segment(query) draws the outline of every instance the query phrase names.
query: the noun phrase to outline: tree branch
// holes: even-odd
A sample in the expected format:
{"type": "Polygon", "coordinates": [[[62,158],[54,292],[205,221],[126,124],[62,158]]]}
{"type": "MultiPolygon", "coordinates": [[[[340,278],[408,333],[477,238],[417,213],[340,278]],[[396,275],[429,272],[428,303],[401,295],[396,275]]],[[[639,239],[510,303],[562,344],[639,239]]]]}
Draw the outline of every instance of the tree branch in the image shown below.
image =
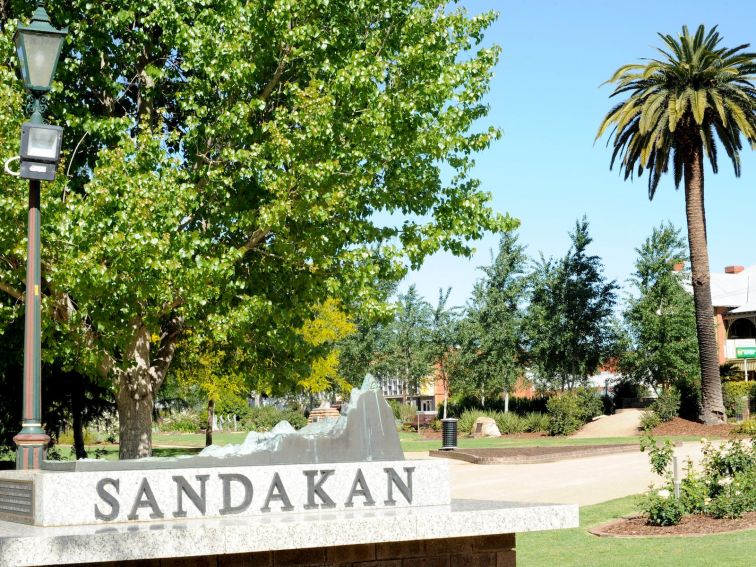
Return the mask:
{"type": "Polygon", "coordinates": [[[284,71],[288,56],[291,50],[291,46],[286,46],[282,51],[280,59],[273,77],[269,83],[264,88],[260,96],[261,100],[265,101],[268,99],[279,82],[284,71]]]}
{"type": "Polygon", "coordinates": [[[7,284],[0,282],[0,290],[15,298],[16,300],[20,301],[24,301],[24,294],[7,284]]]}
{"type": "Polygon", "coordinates": [[[268,229],[256,229],[252,234],[245,244],[244,244],[238,249],[243,255],[251,251],[259,246],[269,236],[270,232],[268,229]]]}
{"type": "Polygon", "coordinates": [[[179,338],[184,329],[184,321],[183,317],[176,315],[171,318],[164,326],[157,354],[150,367],[149,372],[153,388],[153,392],[157,392],[164,379],[167,372],[171,364],[179,338]]]}

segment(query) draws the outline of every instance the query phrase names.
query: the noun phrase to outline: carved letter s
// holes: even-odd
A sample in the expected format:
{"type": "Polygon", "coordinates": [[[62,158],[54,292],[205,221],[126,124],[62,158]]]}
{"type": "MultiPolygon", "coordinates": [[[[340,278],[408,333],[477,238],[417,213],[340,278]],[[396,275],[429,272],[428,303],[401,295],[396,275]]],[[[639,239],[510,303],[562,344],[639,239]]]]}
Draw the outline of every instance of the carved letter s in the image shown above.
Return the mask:
{"type": "Polygon", "coordinates": [[[95,505],[95,518],[99,520],[111,521],[118,517],[120,506],[117,498],[105,490],[106,485],[112,485],[115,489],[115,493],[118,494],[120,481],[116,479],[107,478],[103,478],[96,484],[96,490],[98,495],[106,504],[110,505],[110,512],[107,514],[102,513],[97,505],[95,505]]]}

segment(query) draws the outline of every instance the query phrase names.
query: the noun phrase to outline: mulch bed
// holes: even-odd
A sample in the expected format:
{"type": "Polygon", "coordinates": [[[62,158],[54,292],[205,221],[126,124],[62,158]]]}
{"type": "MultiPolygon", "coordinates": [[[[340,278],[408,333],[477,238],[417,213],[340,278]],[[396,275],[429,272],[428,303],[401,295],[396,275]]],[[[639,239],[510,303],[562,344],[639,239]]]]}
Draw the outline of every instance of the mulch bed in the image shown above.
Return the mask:
{"type": "Polygon", "coordinates": [[[709,438],[716,437],[728,437],[737,425],[733,424],[711,425],[707,425],[697,422],[675,417],[671,421],[663,423],[653,430],[653,435],[658,436],[697,436],[709,438]]]}
{"type": "Polygon", "coordinates": [[[428,455],[436,457],[456,459],[476,464],[527,464],[551,462],[567,459],[581,458],[607,454],[631,452],[637,452],[639,448],[638,444],[616,445],[586,445],[564,446],[530,447],[482,448],[459,448],[452,451],[430,451],[428,455]]]}
{"type": "Polygon", "coordinates": [[[645,517],[638,516],[620,519],[596,527],[589,530],[593,535],[608,537],[661,537],[702,535],[756,529],[756,512],[747,512],[742,518],[734,519],[716,519],[710,516],[698,515],[685,515],[678,525],[661,527],[647,525],[645,517]]]}

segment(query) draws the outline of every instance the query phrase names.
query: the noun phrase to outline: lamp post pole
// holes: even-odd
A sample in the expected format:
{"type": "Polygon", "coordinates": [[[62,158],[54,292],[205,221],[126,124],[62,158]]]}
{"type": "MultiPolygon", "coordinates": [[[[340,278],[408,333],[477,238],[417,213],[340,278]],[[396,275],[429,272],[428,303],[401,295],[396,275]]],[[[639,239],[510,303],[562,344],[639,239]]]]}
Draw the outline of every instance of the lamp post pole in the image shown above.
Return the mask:
{"type": "Polygon", "coordinates": [[[40,250],[40,221],[41,179],[54,180],[56,164],[59,158],[62,127],[45,125],[43,115],[46,105],[45,94],[49,92],[62,45],[67,29],[58,30],[52,27],[42,1],[38,0],[30,25],[18,27],[15,40],[21,66],[21,75],[27,88],[31,92],[30,101],[32,115],[29,122],[23,125],[22,130],[20,176],[29,180],[28,235],[26,284],[24,298],[25,306],[22,429],[14,438],[17,448],[16,469],[39,469],[44,459],[47,445],[50,439],[42,427],[41,413],[41,273],[40,250]]]}
{"type": "Polygon", "coordinates": [[[29,180],[28,239],[26,287],[25,296],[24,356],[23,389],[22,429],[14,438],[17,448],[16,469],[38,469],[45,455],[46,447],[50,440],[41,425],[41,347],[40,244],[40,180],[29,180]]]}

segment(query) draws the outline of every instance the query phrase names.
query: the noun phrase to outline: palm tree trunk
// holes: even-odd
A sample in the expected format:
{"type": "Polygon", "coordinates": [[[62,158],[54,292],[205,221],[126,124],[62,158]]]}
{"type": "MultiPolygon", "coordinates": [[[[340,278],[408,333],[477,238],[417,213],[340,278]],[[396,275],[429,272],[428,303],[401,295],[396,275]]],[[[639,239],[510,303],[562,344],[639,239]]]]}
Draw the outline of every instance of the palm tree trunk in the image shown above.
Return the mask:
{"type": "Polygon", "coordinates": [[[704,201],[704,183],[703,160],[701,142],[696,141],[686,157],[684,166],[686,211],[695,310],[701,374],[701,387],[702,395],[699,418],[704,424],[715,424],[727,421],[723,403],[713,309],[711,299],[710,272],[708,256],[704,201]]]}

